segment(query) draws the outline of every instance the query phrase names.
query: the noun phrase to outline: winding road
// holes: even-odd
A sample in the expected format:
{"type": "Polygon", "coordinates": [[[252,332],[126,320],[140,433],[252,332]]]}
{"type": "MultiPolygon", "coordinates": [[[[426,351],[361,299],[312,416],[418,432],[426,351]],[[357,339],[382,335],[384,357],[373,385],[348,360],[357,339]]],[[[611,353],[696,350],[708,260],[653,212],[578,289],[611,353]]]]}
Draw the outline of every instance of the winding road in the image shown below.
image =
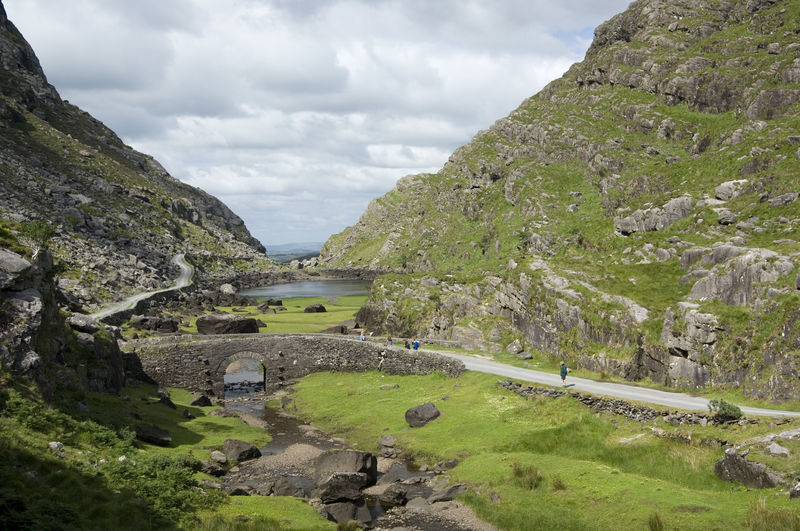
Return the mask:
{"type": "MultiPolygon", "coordinates": [[[[630,385],[596,381],[569,376],[567,380],[568,384],[568,389],[588,392],[593,394],[609,396],[626,400],[655,404],[679,409],[708,411],[709,400],[680,393],[663,391],[630,385]]],[[[525,381],[560,387],[562,383],[559,375],[515,367],[479,358],[440,351],[434,351],[438,354],[462,361],[467,369],[525,381]]],[[[756,416],[789,417],[800,417],[800,412],[776,410],[743,406],[739,406],[744,414],[756,416]]]]}
{"type": "Polygon", "coordinates": [[[93,319],[100,320],[112,314],[132,308],[135,304],[144,299],[155,294],[175,289],[179,289],[190,285],[194,272],[194,268],[185,259],[184,252],[174,256],[171,262],[179,267],[181,271],[178,277],[173,285],[167,288],[137,294],[120,301],[110,304],[97,312],[90,314],[93,319]]]}

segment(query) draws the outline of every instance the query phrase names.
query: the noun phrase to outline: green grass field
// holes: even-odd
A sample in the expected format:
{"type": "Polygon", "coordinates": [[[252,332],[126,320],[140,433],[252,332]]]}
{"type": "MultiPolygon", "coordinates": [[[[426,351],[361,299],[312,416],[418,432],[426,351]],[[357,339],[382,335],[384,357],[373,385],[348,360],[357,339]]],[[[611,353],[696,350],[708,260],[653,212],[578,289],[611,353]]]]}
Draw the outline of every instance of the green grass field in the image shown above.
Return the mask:
{"type": "MultiPolygon", "coordinates": [[[[376,451],[381,434],[394,434],[401,448],[420,465],[456,458],[460,463],[449,473],[452,481],[467,483],[471,489],[464,498],[483,518],[504,529],[646,529],[655,513],[667,529],[722,529],[759,528],[748,523],[763,497],[765,519],[786,513],[790,527],[798,521],[797,504],[775,490],[753,491],[715,477],[712,465],[724,452],[716,441],[740,442],[773,431],[767,422],[741,427],[673,427],[661,422],[645,425],[615,415],[595,414],[572,398],[525,400],[495,385],[497,377],[469,372],[454,380],[439,374],[424,376],[391,376],[378,373],[354,374],[318,373],[305,378],[297,385],[293,403],[299,414],[331,433],[346,437],[350,443],[365,451],[376,451]],[[423,428],[409,429],[403,418],[405,410],[428,401],[434,402],[443,415],[423,428]],[[651,426],[692,439],[690,443],[656,436],[651,426]],[[515,478],[515,468],[539,477],[535,482],[515,478]],[[396,389],[385,389],[386,384],[400,386],[396,389]]],[[[800,474],[800,459],[794,457],[783,465],[800,474]]]]}

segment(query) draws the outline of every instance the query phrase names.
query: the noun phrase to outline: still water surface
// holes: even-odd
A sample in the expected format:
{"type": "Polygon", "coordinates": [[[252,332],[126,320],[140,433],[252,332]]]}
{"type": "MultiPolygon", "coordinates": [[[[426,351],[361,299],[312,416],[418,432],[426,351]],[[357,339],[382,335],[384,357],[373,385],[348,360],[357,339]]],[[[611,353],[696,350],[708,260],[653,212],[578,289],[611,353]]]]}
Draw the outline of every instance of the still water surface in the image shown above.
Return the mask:
{"type": "Polygon", "coordinates": [[[279,284],[242,290],[241,295],[253,297],[278,298],[317,297],[329,297],[355,295],[368,295],[372,281],[362,280],[319,280],[317,281],[302,281],[279,284]]]}

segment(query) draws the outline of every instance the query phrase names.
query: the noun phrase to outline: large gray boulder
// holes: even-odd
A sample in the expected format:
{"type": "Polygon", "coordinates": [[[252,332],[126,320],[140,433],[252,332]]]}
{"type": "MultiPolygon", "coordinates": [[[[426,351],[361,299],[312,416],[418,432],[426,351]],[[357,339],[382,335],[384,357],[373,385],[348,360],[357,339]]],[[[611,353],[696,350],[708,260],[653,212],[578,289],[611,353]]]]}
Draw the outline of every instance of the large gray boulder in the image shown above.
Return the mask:
{"type": "Polygon", "coordinates": [[[767,488],[773,488],[782,483],[783,478],[764,464],[755,462],[747,461],[744,454],[740,454],[733,448],[728,448],[725,453],[724,456],[717,461],[714,468],[715,472],[721,479],[738,483],[750,488],[762,489],[767,488]]]}
{"type": "Polygon", "coordinates": [[[366,452],[361,452],[349,450],[337,450],[322,454],[316,459],[314,479],[318,485],[324,482],[334,473],[359,473],[364,474],[364,483],[358,488],[374,485],[377,478],[377,459],[373,454],[366,452]]]}
{"type": "Polygon", "coordinates": [[[11,251],[4,249],[0,249],[0,290],[14,285],[19,278],[24,276],[32,269],[32,264],[19,255],[11,251]]]}
{"type": "Polygon", "coordinates": [[[272,490],[272,494],[276,496],[291,496],[301,498],[308,498],[314,487],[314,482],[308,478],[300,476],[282,476],[275,481],[272,490]]]}
{"type": "Polygon", "coordinates": [[[745,179],[733,180],[722,183],[715,188],[715,197],[720,200],[726,201],[738,197],[749,181],[745,179]]]}
{"type": "Polygon", "coordinates": [[[405,421],[412,427],[422,427],[440,416],[440,412],[433,403],[429,402],[410,409],[405,412],[405,421]]]}
{"type": "Polygon", "coordinates": [[[223,452],[228,459],[233,461],[240,462],[260,457],[261,453],[259,449],[253,445],[244,441],[232,439],[227,439],[223,444],[223,452]]]}
{"type": "Polygon", "coordinates": [[[133,328],[140,330],[146,330],[155,331],[163,333],[170,333],[177,332],[179,327],[178,321],[174,319],[166,318],[155,316],[136,315],[131,318],[130,325],[133,328]]]}
{"type": "Polygon", "coordinates": [[[100,330],[100,326],[94,319],[87,315],[83,314],[72,314],[67,320],[67,321],[71,328],[77,331],[92,334],[100,330]]]}
{"type": "Polygon", "coordinates": [[[170,446],[172,441],[171,437],[168,431],[152,425],[140,424],[135,427],[135,434],[137,439],[150,444],[166,447],[170,446]]]}
{"type": "Polygon", "coordinates": [[[373,520],[368,507],[363,499],[356,502],[343,501],[323,505],[322,510],[327,518],[332,521],[344,523],[353,520],[360,522],[364,524],[368,524],[373,520]]]}
{"type": "Polygon", "coordinates": [[[258,333],[258,325],[256,319],[231,314],[221,313],[214,313],[199,317],[196,322],[198,333],[206,335],[249,333],[258,333]]]}
{"type": "Polygon", "coordinates": [[[344,501],[358,501],[362,496],[360,490],[367,482],[367,477],[365,473],[347,472],[334,472],[321,482],[313,492],[314,496],[319,498],[325,503],[330,503],[344,501]]]}

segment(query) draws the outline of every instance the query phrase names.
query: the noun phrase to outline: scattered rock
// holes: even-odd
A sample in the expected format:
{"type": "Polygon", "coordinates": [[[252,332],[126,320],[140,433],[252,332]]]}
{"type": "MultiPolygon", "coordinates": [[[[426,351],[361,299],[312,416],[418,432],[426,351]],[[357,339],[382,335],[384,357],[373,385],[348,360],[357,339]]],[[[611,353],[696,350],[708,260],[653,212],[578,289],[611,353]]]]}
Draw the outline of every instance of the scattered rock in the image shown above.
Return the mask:
{"type": "Polygon", "coordinates": [[[412,427],[423,427],[429,422],[439,417],[440,416],[440,412],[432,402],[429,402],[410,409],[405,412],[405,421],[412,427]]]}
{"type": "Polygon", "coordinates": [[[304,309],[304,313],[323,313],[327,311],[325,307],[321,304],[314,304],[308,306],[304,309]]]}
{"type": "Polygon", "coordinates": [[[72,314],[67,321],[71,328],[80,332],[92,334],[96,333],[100,328],[99,324],[93,319],[87,315],[83,314],[72,314]]]}
{"type": "Polygon", "coordinates": [[[749,181],[745,179],[735,180],[724,182],[715,188],[715,197],[720,200],[726,201],[738,197],[749,181]]]}
{"type": "Polygon", "coordinates": [[[190,403],[191,406],[203,407],[207,407],[212,405],[210,398],[204,394],[196,394],[193,399],[190,403]]]}
{"type": "Polygon", "coordinates": [[[143,424],[140,424],[135,427],[136,438],[144,442],[158,446],[167,447],[171,445],[172,440],[168,431],[155,426],[143,424]]]}
{"type": "Polygon", "coordinates": [[[779,207],[786,206],[792,203],[797,199],[798,195],[797,193],[787,193],[779,196],[769,201],[771,207],[779,207]]]}
{"type": "Polygon", "coordinates": [[[260,450],[253,445],[244,441],[232,439],[227,439],[223,444],[223,451],[227,459],[238,462],[242,462],[251,459],[257,458],[261,456],[260,450]]]}
{"type": "Polygon", "coordinates": [[[65,458],[66,454],[63,443],[62,444],[60,441],[48,442],[48,447],[50,451],[60,458],[65,458]]]}
{"type": "Polygon", "coordinates": [[[212,450],[210,453],[210,459],[215,462],[222,464],[225,464],[227,461],[227,456],[222,452],[218,450],[212,450]]]}
{"type": "Polygon", "coordinates": [[[766,449],[769,454],[774,456],[783,457],[790,457],[790,451],[786,448],[774,442],[769,445],[766,449]]]}
{"type": "Polygon", "coordinates": [[[398,457],[399,453],[395,447],[395,443],[396,441],[394,436],[387,434],[381,436],[379,443],[379,454],[381,457],[392,458],[398,457]]]}

